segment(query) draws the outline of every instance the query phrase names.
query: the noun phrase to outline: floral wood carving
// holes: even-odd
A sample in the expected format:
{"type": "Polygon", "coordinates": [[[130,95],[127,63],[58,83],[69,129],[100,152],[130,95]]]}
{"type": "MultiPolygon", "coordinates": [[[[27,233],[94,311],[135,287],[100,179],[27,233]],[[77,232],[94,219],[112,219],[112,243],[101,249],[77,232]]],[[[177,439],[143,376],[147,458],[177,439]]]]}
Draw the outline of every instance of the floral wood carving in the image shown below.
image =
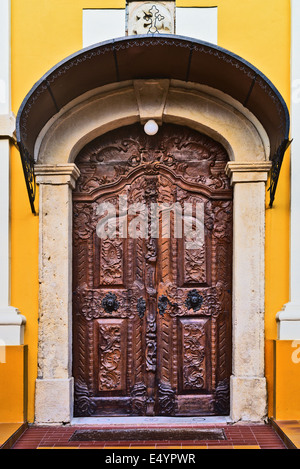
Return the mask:
{"type": "Polygon", "coordinates": [[[183,385],[184,389],[202,389],[204,385],[204,376],[203,361],[205,357],[205,348],[201,339],[205,336],[205,330],[202,324],[183,324],[183,385]]]}
{"type": "Polygon", "coordinates": [[[100,256],[101,260],[100,269],[100,285],[123,285],[123,240],[113,239],[107,238],[101,240],[100,256]]]}
{"type": "Polygon", "coordinates": [[[176,139],[172,135],[175,126],[165,125],[155,138],[142,135],[138,126],[132,126],[130,131],[131,135],[129,139],[127,129],[119,129],[93,141],[83,148],[77,158],[76,163],[80,166],[81,174],[77,183],[76,192],[91,193],[102,186],[114,184],[141,167],[146,174],[158,174],[162,168],[168,169],[175,174],[180,175],[185,181],[203,185],[217,191],[230,190],[229,180],[224,171],[227,160],[227,153],[219,143],[211,144],[211,139],[190,129],[181,130],[176,139]],[[119,144],[111,144],[112,140],[119,141],[119,144]],[[118,164],[111,164],[112,160],[118,164]]]}
{"type": "Polygon", "coordinates": [[[120,326],[108,324],[99,326],[99,355],[100,359],[99,370],[99,390],[103,391],[108,390],[106,391],[121,389],[121,337],[121,331],[120,326]]]}

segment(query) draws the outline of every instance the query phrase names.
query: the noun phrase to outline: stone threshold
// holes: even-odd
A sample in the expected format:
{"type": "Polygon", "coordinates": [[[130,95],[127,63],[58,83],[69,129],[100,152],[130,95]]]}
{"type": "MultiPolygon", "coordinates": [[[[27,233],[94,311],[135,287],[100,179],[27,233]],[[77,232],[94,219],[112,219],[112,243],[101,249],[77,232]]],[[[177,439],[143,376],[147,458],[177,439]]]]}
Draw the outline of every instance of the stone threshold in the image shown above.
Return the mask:
{"type": "Polygon", "coordinates": [[[225,425],[233,423],[230,417],[216,416],[218,417],[137,417],[129,417],[125,416],[123,417],[81,417],[73,418],[71,422],[72,426],[101,426],[110,426],[115,425],[124,427],[135,426],[142,426],[140,425],[148,426],[163,427],[167,426],[169,427],[188,426],[217,425],[225,425]]]}

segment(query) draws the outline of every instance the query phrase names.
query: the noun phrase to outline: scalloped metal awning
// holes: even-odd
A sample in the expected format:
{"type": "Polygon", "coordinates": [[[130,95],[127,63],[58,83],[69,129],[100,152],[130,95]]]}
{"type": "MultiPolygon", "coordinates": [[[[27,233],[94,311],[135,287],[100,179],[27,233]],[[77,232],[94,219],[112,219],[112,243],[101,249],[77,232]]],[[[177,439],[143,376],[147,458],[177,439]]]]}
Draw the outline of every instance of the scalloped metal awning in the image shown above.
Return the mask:
{"type": "Polygon", "coordinates": [[[21,156],[28,193],[32,210],[35,214],[34,202],[35,198],[34,156],[34,148],[37,137],[45,124],[69,102],[86,92],[110,83],[136,79],[166,78],[203,84],[222,91],[237,100],[254,114],[264,127],[269,137],[273,165],[271,174],[270,195],[270,206],[273,205],[278,179],[284,155],[289,143],[289,129],[290,125],[288,109],[281,95],[271,82],[254,66],[232,53],[214,45],[189,38],[171,35],[147,35],[126,37],[102,43],[83,49],[67,58],[48,71],[33,87],[23,101],[17,116],[17,141],[21,156]]]}

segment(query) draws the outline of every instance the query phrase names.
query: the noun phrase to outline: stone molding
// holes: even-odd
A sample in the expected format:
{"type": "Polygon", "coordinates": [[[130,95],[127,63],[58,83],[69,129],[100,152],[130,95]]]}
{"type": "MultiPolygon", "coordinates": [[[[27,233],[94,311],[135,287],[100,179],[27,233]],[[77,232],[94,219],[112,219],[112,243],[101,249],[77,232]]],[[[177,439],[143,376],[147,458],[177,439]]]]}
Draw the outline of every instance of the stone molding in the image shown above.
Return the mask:
{"type": "Polygon", "coordinates": [[[68,184],[74,190],[76,182],[80,175],[80,171],[75,164],[69,163],[71,164],[43,165],[35,165],[35,172],[37,184],[52,185],[63,185],[68,184]]]}
{"type": "Polygon", "coordinates": [[[19,310],[13,307],[9,306],[4,308],[0,308],[0,341],[6,345],[22,345],[24,342],[24,330],[26,322],[26,318],[22,315],[19,310]]]}
{"type": "Polygon", "coordinates": [[[109,85],[82,96],[64,108],[45,125],[37,139],[34,154],[34,158],[38,164],[58,164],[74,162],[78,153],[88,142],[101,135],[122,126],[128,125],[150,119],[171,123],[188,126],[211,137],[223,145],[232,161],[245,162],[251,161],[256,162],[268,160],[270,151],[267,133],[256,118],[236,101],[217,90],[175,80],[139,80],[121,83],[109,85]],[[160,86],[152,86],[156,81],[160,86]]]}
{"type": "Polygon", "coordinates": [[[276,317],[278,334],[278,340],[300,340],[300,304],[290,302],[283,306],[281,311],[277,313],[276,317]]]}
{"type": "Polygon", "coordinates": [[[154,119],[161,126],[163,119],[163,115],[170,83],[170,80],[134,80],[134,87],[139,110],[140,120],[141,124],[145,124],[149,119],[154,119]]]}
{"type": "Polygon", "coordinates": [[[0,137],[3,138],[8,138],[13,140],[16,142],[15,132],[16,128],[16,119],[14,113],[9,113],[11,114],[0,115],[0,137]]]}
{"type": "Polygon", "coordinates": [[[230,177],[231,184],[246,182],[267,182],[269,173],[273,164],[269,161],[264,162],[247,162],[243,163],[235,162],[228,162],[225,169],[227,176],[230,177]]]}

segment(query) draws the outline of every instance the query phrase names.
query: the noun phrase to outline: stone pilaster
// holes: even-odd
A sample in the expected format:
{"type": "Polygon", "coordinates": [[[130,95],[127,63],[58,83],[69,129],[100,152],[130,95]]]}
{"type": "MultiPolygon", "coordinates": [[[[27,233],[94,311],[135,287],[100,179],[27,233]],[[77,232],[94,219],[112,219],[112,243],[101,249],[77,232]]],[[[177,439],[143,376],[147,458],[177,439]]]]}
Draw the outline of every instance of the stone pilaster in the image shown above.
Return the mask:
{"type": "Polygon", "coordinates": [[[55,423],[70,422],[72,417],[73,397],[72,356],[72,190],[79,175],[79,171],[74,163],[63,165],[36,165],[36,171],[37,183],[39,184],[40,202],[39,214],[40,218],[39,299],[39,337],[38,360],[38,377],[36,381],[36,423],[55,423]]]}
{"type": "Polygon", "coordinates": [[[265,261],[264,250],[265,228],[265,187],[271,163],[240,163],[230,162],[227,166],[227,172],[234,188],[233,251],[233,322],[233,364],[231,382],[231,418],[235,421],[241,420],[250,421],[259,421],[265,418],[267,410],[267,400],[266,381],[264,371],[264,313],[265,291],[265,261]]]}

